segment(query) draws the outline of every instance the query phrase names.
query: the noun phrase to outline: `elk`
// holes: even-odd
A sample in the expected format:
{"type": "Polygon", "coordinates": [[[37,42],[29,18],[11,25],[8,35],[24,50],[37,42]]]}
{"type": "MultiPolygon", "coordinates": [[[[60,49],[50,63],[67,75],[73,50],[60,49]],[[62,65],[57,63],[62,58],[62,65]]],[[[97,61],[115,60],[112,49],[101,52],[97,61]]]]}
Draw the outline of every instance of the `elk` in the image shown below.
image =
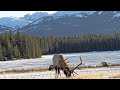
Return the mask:
{"type": "Polygon", "coordinates": [[[61,55],[57,54],[53,56],[53,60],[51,61],[53,61],[53,65],[51,65],[49,66],[49,70],[55,69],[56,73],[55,77],[59,78],[57,77],[62,74],[60,74],[60,68],[62,70],[66,77],[71,77],[71,75],[72,73],[74,77],[74,73],[77,74],[77,73],[73,71],[80,66],[81,64],[82,66],[82,61],[80,56],[80,62],[81,60],[80,64],[79,64],[75,67],[72,69],[70,69],[69,65],[68,67],[66,60],[68,59],[63,59],[65,58],[61,55]]]}

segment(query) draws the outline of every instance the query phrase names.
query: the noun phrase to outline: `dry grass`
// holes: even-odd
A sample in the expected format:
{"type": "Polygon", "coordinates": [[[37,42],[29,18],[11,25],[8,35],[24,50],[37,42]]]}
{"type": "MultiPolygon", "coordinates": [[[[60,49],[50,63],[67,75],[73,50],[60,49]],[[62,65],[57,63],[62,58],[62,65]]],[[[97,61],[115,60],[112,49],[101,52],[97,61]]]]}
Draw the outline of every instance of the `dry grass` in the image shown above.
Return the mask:
{"type": "Polygon", "coordinates": [[[74,78],[76,79],[109,79],[108,74],[109,73],[92,73],[90,74],[78,75],[74,78]]]}
{"type": "MultiPolygon", "coordinates": [[[[69,78],[63,77],[59,77],[59,79],[120,79],[120,73],[118,72],[119,73],[115,72],[117,73],[105,72],[96,72],[98,73],[94,72],[94,74],[92,71],[91,73],[81,74],[82,75],[78,74],[80,75],[75,75],[75,77],[73,77],[73,76],[69,78]]],[[[109,68],[107,67],[97,67],[95,68],[81,68],[81,70],[93,70],[101,68],[109,68]]],[[[111,68],[120,68],[120,66],[110,66],[112,67],[108,67],[111,68]]]]}
{"type": "Polygon", "coordinates": [[[100,73],[93,73],[89,74],[85,74],[79,75],[75,75],[75,77],[71,76],[73,77],[68,78],[64,77],[60,77],[59,79],[105,79],[106,77],[106,79],[108,78],[104,75],[106,74],[100,73]]]}
{"type": "Polygon", "coordinates": [[[19,69],[14,69],[3,71],[0,72],[0,74],[15,74],[22,73],[33,72],[37,72],[48,71],[48,69],[35,68],[23,68],[19,69]]]}
{"type": "Polygon", "coordinates": [[[109,77],[115,79],[120,79],[120,74],[116,74],[116,75],[109,77]]]}
{"type": "Polygon", "coordinates": [[[90,74],[75,75],[77,76],[73,77],[73,76],[69,78],[64,77],[60,77],[57,79],[120,79],[120,74],[109,75],[111,74],[109,73],[92,73],[90,74]]]}
{"type": "Polygon", "coordinates": [[[110,66],[106,67],[100,66],[96,66],[98,67],[94,67],[90,68],[92,67],[88,68],[89,67],[85,68],[79,68],[79,70],[89,70],[94,69],[107,68],[120,68],[120,66],[110,66]]]}
{"type": "MultiPolygon", "coordinates": [[[[33,72],[37,72],[48,71],[48,68],[44,69],[38,68],[33,68],[35,67],[31,68],[24,68],[14,69],[3,71],[0,72],[0,74],[14,73],[14,74],[18,73],[22,73],[33,72]]],[[[100,68],[108,68],[108,67],[99,66],[97,67],[82,67],[78,69],[80,70],[88,70],[100,68]]],[[[120,68],[120,66],[109,66],[109,68],[116,68],[120,68]]],[[[72,67],[71,66],[71,68],[72,68],[72,67]]]]}
{"type": "MultiPolygon", "coordinates": [[[[73,77],[67,78],[64,76],[59,77],[58,79],[120,79],[120,73],[116,73],[104,72],[94,73],[96,72],[93,73],[94,72],[88,73],[83,74],[75,75],[75,77],[71,76],[73,77]]],[[[17,74],[21,73],[36,72],[41,72],[45,71],[43,72],[48,71],[48,69],[34,68],[23,68],[21,69],[14,69],[0,72],[0,74],[17,74]]],[[[82,70],[94,70],[100,68],[109,68],[107,67],[97,67],[95,68],[79,68],[82,70]]],[[[120,68],[120,66],[110,66],[112,67],[108,67],[111,68],[120,68]]]]}

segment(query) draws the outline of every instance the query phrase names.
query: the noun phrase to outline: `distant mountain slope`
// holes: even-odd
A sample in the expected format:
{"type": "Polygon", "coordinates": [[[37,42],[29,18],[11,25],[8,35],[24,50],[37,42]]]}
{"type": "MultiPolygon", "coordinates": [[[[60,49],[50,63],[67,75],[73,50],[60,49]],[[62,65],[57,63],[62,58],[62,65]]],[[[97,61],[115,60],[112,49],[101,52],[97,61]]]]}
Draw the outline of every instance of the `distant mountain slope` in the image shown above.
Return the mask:
{"type": "Polygon", "coordinates": [[[1,25],[0,26],[0,33],[7,31],[12,30],[12,28],[1,25]]]}
{"type": "Polygon", "coordinates": [[[32,15],[28,14],[23,17],[18,18],[16,17],[6,17],[0,18],[0,25],[2,25],[13,28],[14,29],[22,28],[22,27],[27,25],[35,20],[39,19],[40,18],[44,17],[48,15],[47,13],[37,12],[33,14],[32,15]]]}
{"type": "Polygon", "coordinates": [[[28,14],[23,17],[19,18],[22,19],[30,21],[34,21],[38,19],[49,15],[48,13],[44,12],[45,13],[41,12],[38,12],[34,13],[32,15],[28,14]]]}
{"type": "Polygon", "coordinates": [[[65,10],[64,12],[58,12],[51,16],[47,16],[41,19],[37,19],[37,20],[22,28],[21,27],[21,31],[22,31],[28,34],[33,35],[41,36],[54,35],[66,36],[71,35],[78,35],[90,33],[103,33],[103,34],[107,33],[111,34],[120,31],[120,13],[119,11],[115,12],[116,11],[104,11],[84,12],[78,12],[70,11],[65,13],[65,10]],[[60,15],[58,14],[60,13],[60,15]],[[70,16],[69,14],[70,12],[70,16]]]}
{"type": "MultiPolygon", "coordinates": [[[[59,16],[71,15],[84,12],[85,11],[77,11],[71,12],[73,11],[66,11],[68,12],[64,11],[61,11],[57,12],[53,14],[49,14],[45,12],[37,12],[30,15],[31,14],[27,14],[23,17],[18,18],[16,17],[6,17],[0,18],[0,25],[2,25],[13,28],[14,29],[22,28],[22,27],[27,25],[38,19],[42,19],[47,16],[56,16],[54,17],[58,16],[61,17],[59,16]]],[[[87,13],[92,13],[90,12],[89,12],[87,13]]]]}
{"type": "Polygon", "coordinates": [[[0,25],[2,25],[13,28],[14,29],[20,28],[24,26],[29,24],[30,22],[26,20],[17,18],[15,17],[3,17],[5,18],[0,18],[0,25]]]}
{"type": "MultiPolygon", "coordinates": [[[[57,35],[67,36],[68,35],[78,35],[90,33],[106,33],[104,34],[108,33],[113,34],[111,33],[119,32],[120,30],[120,11],[59,11],[53,14],[43,13],[41,12],[37,12],[33,14],[32,15],[28,14],[23,17],[18,18],[12,17],[8,17],[0,18],[0,25],[2,25],[8,27],[9,27],[15,30],[18,29],[22,32],[27,34],[40,36],[57,35]]],[[[2,28],[0,32],[4,32],[4,30],[2,28]]]]}

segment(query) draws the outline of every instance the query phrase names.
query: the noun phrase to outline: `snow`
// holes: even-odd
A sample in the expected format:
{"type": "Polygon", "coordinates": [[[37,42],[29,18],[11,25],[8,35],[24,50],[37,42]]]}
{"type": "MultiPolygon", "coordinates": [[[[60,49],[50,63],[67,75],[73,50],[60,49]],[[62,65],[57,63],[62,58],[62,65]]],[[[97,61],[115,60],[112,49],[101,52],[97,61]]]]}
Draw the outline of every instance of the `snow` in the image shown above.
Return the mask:
{"type": "Polygon", "coordinates": [[[42,18],[39,19],[34,21],[30,23],[30,25],[34,25],[39,23],[44,19],[42,18]]]}
{"type": "MultiPolygon", "coordinates": [[[[107,62],[113,64],[120,64],[120,51],[108,51],[104,52],[92,52],[76,53],[62,53],[63,56],[68,59],[68,66],[69,64],[72,68],[73,67],[77,65],[79,64],[77,63],[80,63],[79,57],[81,57],[82,60],[84,65],[89,66],[97,66],[95,65],[100,66],[101,64],[101,62],[107,62]]],[[[3,71],[11,69],[20,68],[43,68],[41,69],[48,68],[51,64],[52,66],[52,58],[54,54],[50,54],[52,55],[44,55],[40,58],[34,59],[24,59],[13,61],[0,61],[0,71],[3,71]]]]}
{"type": "MultiPolygon", "coordinates": [[[[120,51],[103,51],[101,52],[92,52],[76,53],[62,53],[63,56],[68,59],[68,64],[69,66],[73,66],[73,67],[77,65],[80,61],[79,60],[80,58],[78,57],[81,57],[83,61],[83,64],[87,65],[90,66],[88,65],[94,66],[99,65],[102,63],[100,62],[106,61],[106,62],[114,64],[115,62],[116,64],[119,63],[120,65],[120,51]]],[[[15,69],[22,69],[35,68],[39,68],[43,69],[48,68],[51,64],[52,66],[52,58],[54,54],[50,54],[52,55],[44,55],[40,58],[34,59],[24,59],[13,61],[0,61],[0,71],[3,71],[15,69]]],[[[18,79],[16,78],[22,79],[20,78],[29,79],[45,79],[54,78],[55,74],[55,72],[53,71],[45,71],[43,72],[31,72],[27,73],[11,74],[0,74],[0,78],[13,79],[18,79]]],[[[100,72],[106,73],[104,72],[115,73],[120,73],[120,68],[98,68],[97,70],[97,68],[94,70],[76,70],[74,71],[78,73],[79,74],[86,74],[100,72]]],[[[61,73],[64,78],[65,76],[62,71],[61,73]]]]}
{"type": "Polygon", "coordinates": [[[119,13],[115,15],[113,16],[115,17],[120,17],[120,13],[119,13]]]}
{"type": "Polygon", "coordinates": [[[78,14],[74,16],[79,17],[80,17],[80,18],[84,16],[82,14],[78,14]]]}
{"type": "Polygon", "coordinates": [[[116,63],[120,63],[120,54],[119,56],[120,51],[108,51],[104,52],[87,52],[83,53],[69,54],[64,55],[70,59],[68,60],[74,62],[75,66],[79,61],[79,60],[80,55],[82,59],[84,64],[90,66],[88,65],[93,66],[99,65],[97,66],[101,65],[101,62],[104,62],[113,63],[111,64],[116,63]]]}
{"type": "Polygon", "coordinates": [[[52,15],[56,16],[60,16],[69,15],[69,16],[72,15],[84,13],[89,14],[89,15],[95,13],[97,11],[58,11],[60,12],[56,12],[56,13],[52,15]]]}
{"type": "MultiPolygon", "coordinates": [[[[53,71],[47,71],[45,72],[32,72],[26,73],[12,74],[0,74],[0,79],[55,79],[55,72],[53,71]]],[[[76,73],[80,75],[90,74],[95,73],[109,73],[111,74],[107,77],[113,76],[115,74],[119,74],[120,72],[120,68],[99,68],[97,69],[83,70],[75,70],[76,73]]],[[[64,77],[65,77],[65,76],[61,70],[61,76],[64,77]]]]}
{"type": "Polygon", "coordinates": [[[98,14],[100,14],[98,15],[102,14],[103,11],[100,11],[98,14]]]}
{"type": "Polygon", "coordinates": [[[29,21],[21,19],[10,17],[2,17],[4,18],[0,18],[0,24],[8,27],[12,27],[14,30],[16,27],[17,26],[22,27],[28,24],[29,22],[29,21]]]}
{"type": "Polygon", "coordinates": [[[52,56],[46,55],[44,56],[43,54],[42,58],[32,59],[25,59],[13,61],[3,61],[5,62],[1,61],[0,64],[0,71],[3,71],[13,69],[15,69],[18,68],[16,69],[21,68],[39,68],[37,67],[42,68],[48,68],[49,64],[53,64],[52,63],[51,59],[52,61],[52,56]]]}
{"type": "Polygon", "coordinates": [[[36,20],[40,18],[48,15],[47,13],[35,12],[37,13],[33,13],[32,15],[27,14],[23,17],[18,18],[16,17],[11,17],[13,16],[9,17],[6,17],[0,18],[0,24],[2,25],[6,25],[4,26],[10,27],[14,29],[21,28],[24,26],[29,25],[27,24],[31,23],[36,20]]]}
{"type": "Polygon", "coordinates": [[[23,28],[21,27],[25,26],[29,24],[33,24],[34,25],[40,22],[46,17],[52,17],[54,18],[50,18],[46,20],[50,21],[48,20],[60,18],[67,15],[67,16],[76,15],[76,17],[82,17],[84,16],[80,13],[85,13],[89,15],[93,14],[93,13],[97,11],[60,11],[52,14],[51,14],[39,12],[33,13],[32,15],[28,14],[27,14],[23,17],[18,18],[16,17],[6,17],[0,18],[0,24],[2,25],[6,25],[4,26],[10,27],[14,29],[23,28]]]}
{"type": "Polygon", "coordinates": [[[32,15],[28,14],[27,14],[23,17],[20,18],[22,19],[30,21],[33,21],[38,19],[49,15],[48,13],[44,12],[38,12],[31,14],[32,15]]]}
{"type": "Polygon", "coordinates": [[[114,11],[114,15],[112,19],[116,17],[120,17],[120,12],[118,11],[114,11]]]}

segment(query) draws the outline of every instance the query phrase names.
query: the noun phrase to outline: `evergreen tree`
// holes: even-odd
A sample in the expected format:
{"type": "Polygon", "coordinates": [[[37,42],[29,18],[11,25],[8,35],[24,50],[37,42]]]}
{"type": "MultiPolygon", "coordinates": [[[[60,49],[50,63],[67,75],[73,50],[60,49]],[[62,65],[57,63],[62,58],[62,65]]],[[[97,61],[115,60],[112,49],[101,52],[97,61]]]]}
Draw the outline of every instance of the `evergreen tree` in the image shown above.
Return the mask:
{"type": "Polygon", "coordinates": [[[0,45],[0,61],[3,61],[4,60],[2,50],[1,43],[0,45]]]}
{"type": "Polygon", "coordinates": [[[13,49],[11,44],[9,40],[6,40],[7,48],[6,47],[7,55],[8,59],[12,60],[13,58],[13,49]]]}
{"type": "Polygon", "coordinates": [[[14,58],[20,59],[19,58],[21,57],[20,54],[19,50],[17,45],[15,46],[14,46],[13,50],[13,54],[14,58]]]}

